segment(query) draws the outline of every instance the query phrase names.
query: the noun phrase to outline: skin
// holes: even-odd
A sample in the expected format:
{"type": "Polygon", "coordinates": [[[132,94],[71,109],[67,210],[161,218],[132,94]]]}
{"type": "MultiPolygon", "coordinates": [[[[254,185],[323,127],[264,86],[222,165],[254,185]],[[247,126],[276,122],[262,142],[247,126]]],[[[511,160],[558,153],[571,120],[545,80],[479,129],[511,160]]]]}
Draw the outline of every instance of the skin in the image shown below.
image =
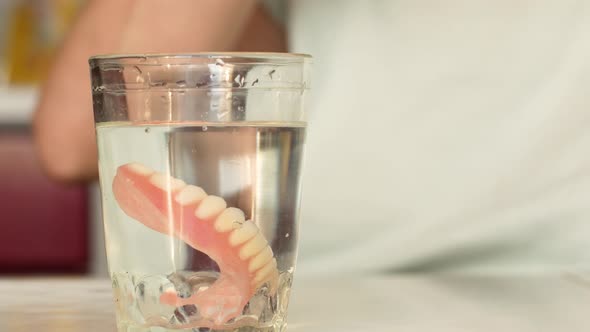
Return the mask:
{"type": "Polygon", "coordinates": [[[176,0],[172,1],[150,0],[90,0],[82,11],[58,53],[42,90],[39,105],[33,117],[33,131],[40,161],[47,174],[54,179],[63,182],[78,182],[91,180],[97,177],[97,150],[93,120],[88,59],[91,55],[110,53],[165,53],[211,51],[258,51],[285,52],[285,35],[283,30],[256,0],[176,0]]]}

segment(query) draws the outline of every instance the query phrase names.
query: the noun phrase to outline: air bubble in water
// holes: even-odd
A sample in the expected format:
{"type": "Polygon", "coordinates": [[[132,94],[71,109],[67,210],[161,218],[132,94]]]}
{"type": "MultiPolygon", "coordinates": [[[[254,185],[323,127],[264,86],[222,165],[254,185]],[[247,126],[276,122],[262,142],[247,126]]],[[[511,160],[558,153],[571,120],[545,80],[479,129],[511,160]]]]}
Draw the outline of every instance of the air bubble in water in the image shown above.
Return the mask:
{"type": "Polygon", "coordinates": [[[302,87],[300,91],[300,95],[304,95],[303,94],[307,88],[307,83],[304,81],[302,85],[302,87]]]}
{"type": "Polygon", "coordinates": [[[217,117],[218,119],[222,119],[229,115],[230,111],[228,110],[224,111],[222,111],[217,114],[217,117]]]}
{"type": "Polygon", "coordinates": [[[150,85],[154,87],[162,87],[166,85],[166,82],[164,81],[154,81],[156,82],[151,82],[150,85]]]}
{"type": "Polygon", "coordinates": [[[190,285],[187,280],[188,274],[181,272],[176,272],[167,276],[168,280],[174,285],[177,295],[182,298],[189,298],[192,294],[192,289],[190,285]]]}
{"type": "Polygon", "coordinates": [[[193,328],[193,332],[211,332],[211,329],[207,327],[195,327],[197,328],[193,328]]]}
{"type": "Polygon", "coordinates": [[[246,315],[252,315],[258,319],[261,317],[264,311],[267,306],[267,298],[266,294],[262,293],[259,293],[252,297],[248,303],[244,313],[246,315]]]}
{"type": "Polygon", "coordinates": [[[208,128],[205,124],[203,127],[202,125],[202,129],[203,131],[207,131],[208,129],[208,128]]]}
{"type": "Polygon", "coordinates": [[[126,308],[131,305],[130,299],[133,299],[134,286],[133,281],[129,278],[128,274],[113,274],[112,278],[112,286],[114,290],[114,296],[116,304],[121,308],[126,308]]]}
{"type": "Polygon", "coordinates": [[[243,87],[245,83],[245,78],[239,74],[235,77],[234,82],[236,83],[240,86],[238,87],[243,87]]]}
{"type": "Polygon", "coordinates": [[[170,306],[161,304],[159,299],[162,293],[173,290],[173,286],[167,278],[156,276],[146,276],[138,282],[135,288],[135,294],[139,311],[145,320],[148,321],[158,320],[164,318],[166,322],[171,318],[174,312],[175,308],[170,306]]]}
{"type": "Polygon", "coordinates": [[[194,305],[184,305],[184,306],[177,308],[174,312],[174,317],[179,323],[184,324],[188,323],[192,320],[197,319],[199,318],[198,314],[198,310],[196,306],[194,305]]]}

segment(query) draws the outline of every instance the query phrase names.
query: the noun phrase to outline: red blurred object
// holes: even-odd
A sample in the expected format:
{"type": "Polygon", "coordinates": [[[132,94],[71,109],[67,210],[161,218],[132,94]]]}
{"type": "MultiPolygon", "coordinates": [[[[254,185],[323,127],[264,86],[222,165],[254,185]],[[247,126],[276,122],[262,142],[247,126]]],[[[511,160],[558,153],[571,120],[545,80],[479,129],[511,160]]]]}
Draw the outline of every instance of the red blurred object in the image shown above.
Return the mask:
{"type": "Polygon", "coordinates": [[[44,176],[37,161],[31,137],[27,130],[4,130],[0,130],[0,273],[21,273],[25,272],[40,273],[54,272],[58,273],[85,272],[88,264],[88,195],[86,187],[65,187],[57,185],[44,176]]]}

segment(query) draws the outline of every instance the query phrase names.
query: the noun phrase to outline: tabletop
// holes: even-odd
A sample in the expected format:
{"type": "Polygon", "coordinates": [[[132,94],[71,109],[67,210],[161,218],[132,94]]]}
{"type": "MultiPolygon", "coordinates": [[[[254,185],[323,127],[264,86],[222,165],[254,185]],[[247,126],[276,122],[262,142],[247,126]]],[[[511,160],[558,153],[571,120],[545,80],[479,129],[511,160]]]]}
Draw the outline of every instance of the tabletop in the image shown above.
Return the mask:
{"type": "MultiPolygon", "coordinates": [[[[501,331],[534,332],[556,331],[583,332],[590,331],[590,316],[588,310],[590,303],[590,279],[572,274],[551,278],[532,277],[510,278],[439,276],[415,276],[369,277],[354,279],[296,279],[289,309],[289,332],[364,332],[368,331],[423,332],[501,331]]],[[[109,280],[70,278],[36,278],[32,279],[0,279],[0,331],[22,332],[26,331],[63,332],[102,332],[115,331],[113,300],[109,280]]]]}

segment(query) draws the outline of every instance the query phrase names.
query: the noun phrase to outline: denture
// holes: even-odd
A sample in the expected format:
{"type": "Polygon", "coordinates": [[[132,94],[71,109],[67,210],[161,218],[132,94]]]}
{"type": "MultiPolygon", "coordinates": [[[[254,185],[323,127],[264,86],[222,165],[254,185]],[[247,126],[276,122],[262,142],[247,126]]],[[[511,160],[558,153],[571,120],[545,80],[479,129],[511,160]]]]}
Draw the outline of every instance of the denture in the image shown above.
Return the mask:
{"type": "Polygon", "coordinates": [[[266,239],[254,222],[246,219],[244,214],[239,208],[229,207],[221,197],[209,195],[200,187],[187,184],[183,181],[155,171],[141,164],[131,163],[119,167],[113,181],[113,193],[121,209],[130,217],[158,232],[177,237],[195,249],[204,253],[218,264],[220,271],[218,279],[206,289],[197,291],[187,298],[180,298],[175,291],[163,293],[160,298],[161,303],[177,307],[192,304],[197,306],[201,316],[219,325],[225,323],[241,314],[246,304],[261,286],[268,285],[271,293],[275,291],[278,280],[277,264],[273,252],[266,239]]]}

